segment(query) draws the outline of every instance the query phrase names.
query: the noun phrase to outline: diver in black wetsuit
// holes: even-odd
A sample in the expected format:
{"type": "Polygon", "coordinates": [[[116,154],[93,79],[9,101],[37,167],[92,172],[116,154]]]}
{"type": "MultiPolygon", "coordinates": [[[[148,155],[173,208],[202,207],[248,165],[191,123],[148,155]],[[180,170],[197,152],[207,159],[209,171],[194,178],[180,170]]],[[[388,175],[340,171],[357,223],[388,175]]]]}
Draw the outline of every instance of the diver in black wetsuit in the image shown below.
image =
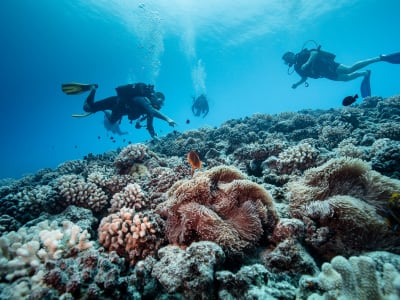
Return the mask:
{"type": "Polygon", "coordinates": [[[160,92],[155,92],[153,86],[142,83],[138,83],[134,84],[130,84],[115,88],[117,91],[117,96],[113,96],[94,102],[97,85],[92,85],[91,88],[90,93],[85,102],[83,108],[87,113],[94,113],[100,111],[104,111],[106,117],[111,124],[120,123],[123,116],[128,116],[129,121],[135,120],[139,120],[136,124],[136,128],[141,128],[140,121],[147,120],[147,128],[152,138],[156,137],[153,125],[153,118],[155,117],[164,120],[172,127],[177,124],[170,118],[162,114],[159,110],[164,105],[165,96],[160,92]]]}
{"type": "Polygon", "coordinates": [[[382,55],[356,62],[352,65],[348,66],[335,62],[336,55],[322,50],[320,45],[315,49],[304,49],[300,52],[296,54],[290,51],[285,53],[282,58],[286,64],[290,67],[294,66],[294,70],[301,76],[300,80],[292,85],[293,90],[301,84],[306,82],[309,77],[314,79],[325,78],[336,81],[349,81],[359,77],[364,77],[361,86],[361,92],[363,98],[371,95],[370,80],[371,70],[357,71],[371,64],[382,61],[396,64],[400,64],[400,53],[395,53],[387,55],[382,55]]]}
{"type": "Polygon", "coordinates": [[[207,115],[209,111],[209,107],[208,103],[207,98],[204,94],[201,94],[201,95],[196,98],[197,97],[193,97],[192,110],[192,111],[195,116],[199,116],[202,114],[203,114],[203,118],[207,115]]]}

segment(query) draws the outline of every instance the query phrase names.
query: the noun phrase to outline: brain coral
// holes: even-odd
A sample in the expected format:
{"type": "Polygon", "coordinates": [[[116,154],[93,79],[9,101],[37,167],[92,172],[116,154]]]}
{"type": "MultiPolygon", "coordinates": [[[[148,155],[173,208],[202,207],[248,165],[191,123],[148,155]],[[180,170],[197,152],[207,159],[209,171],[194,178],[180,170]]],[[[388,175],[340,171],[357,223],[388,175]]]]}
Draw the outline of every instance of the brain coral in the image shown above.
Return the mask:
{"type": "Polygon", "coordinates": [[[188,245],[195,241],[206,240],[216,242],[229,254],[240,254],[245,248],[250,247],[259,241],[265,231],[271,231],[277,222],[278,218],[272,199],[268,192],[258,185],[246,179],[240,171],[226,166],[219,166],[203,172],[197,172],[192,179],[181,180],[175,183],[167,193],[167,200],[157,206],[157,210],[166,220],[166,235],[170,243],[188,245]]]}
{"type": "Polygon", "coordinates": [[[385,211],[388,207],[388,200],[393,193],[400,190],[400,181],[391,179],[371,170],[367,163],[359,159],[341,158],[330,160],[320,167],[307,170],[302,178],[289,184],[288,187],[291,195],[289,208],[292,216],[302,220],[306,225],[307,231],[306,243],[325,258],[329,259],[336,255],[352,255],[360,253],[361,249],[376,250],[388,249],[398,252],[397,247],[400,243],[400,238],[391,231],[386,224],[384,218],[385,211]]]}

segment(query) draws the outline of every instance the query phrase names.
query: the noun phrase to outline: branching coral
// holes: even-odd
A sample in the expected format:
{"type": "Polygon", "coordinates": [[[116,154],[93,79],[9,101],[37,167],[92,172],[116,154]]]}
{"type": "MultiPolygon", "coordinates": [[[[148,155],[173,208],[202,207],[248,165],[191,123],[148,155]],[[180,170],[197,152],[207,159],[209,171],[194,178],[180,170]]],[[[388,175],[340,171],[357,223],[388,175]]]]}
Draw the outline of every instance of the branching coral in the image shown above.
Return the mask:
{"type": "Polygon", "coordinates": [[[158,205],[157,210],[163,217],[167,219],[166,232],[169,242],[184,245],[188,245],[195,241],[206,240],[216,242],[228,253],[239,254],[246,248],[254,246],[260,239],[265,230],[271,231],[278,219],[271,195],[260,186],[246,179],[244,175],[237,170],[226,166],[219,166],[203,172],[197,172],[192,179],[179,181],[173,185],[167,194],[168,200],[158,205]]]}
{"type": "Polygon", "coordinates": [[[123,208],[132,208],[136,211],[144,209],[146,204],[145,199],[145,195],[141,188],[138,184],[134,183],[129,183],[121,192],[114,194],[111,200],[111,207],[108,212],[116,212],[123,208]]]}
{"type": "Polygon", "coordinates": [[[108,198],[102,189],[92,182],[86,182],[83,177],[76,175],[64,175],[57,179],[55,184],[61,195],[67,202],[69,204],[73,204],[81,207],[88,208],[94,211],[99,211],[103,209],[108,203],[108,198]]]}
{"type": "Polygon", "coordinates": [[[102,219],[98,229],[99,242],[103,247],[109,251],[116,251],[120,256],[125,257],[133,266],[139,260],[145,259],[148,255],[153,255],[163,243],[163,238],[161,233],[163,228],[163,223],[160,217],[156,214],[149,212],[144,213],[140,212],[135,212],[133,209],[123,208],[121,210],[102,219]]]}
{"type": "Polygon", "coordinates": [[[39,232],[39,236],[42,244],[44,245],[44,249],[39,250],[37,254],[42,260],[47,259],[58,259],[62,257],[68,257],[72,255],[77,252],[86,250],[92,247],[93,243],[88,239],[90,239],[90,235],[87,230],[82,230],[80,227],[69,221],[64,221],[62,224],[62,229],[58,228],[57,227],[56,223],[52,223],[48,229],[44,229],[39,232]]]}
{"type": "Polygon", "coordinates": [[[34,226],[27,228],[22,227],[16,232],[11,232],[5,235],[0,238],[0,278],[4,278],[9,281],[13,281],[17,278],[32,274],[41,263],[51,259],[58,259],[62,257],[71,257],[82,251],[86,250],[92,247],[92,242],[89,240],[90,236],[86,230],[82,231],[80,227],[69,221],[64,221],[60,229],[57,222],[48,223],[47,221],[43,221],[34,226]]]}
{"type": "Polygon", "coordinates": [[[114,163],[118,170],[119,170],[120,174],[127,174],[135,163],[139,163],[143,162],[143,161],[148,154],[148,149],[146,145],[142,144],[131,144],[122,149],[122,150],[119,154],[115,159],[114,163]]]}

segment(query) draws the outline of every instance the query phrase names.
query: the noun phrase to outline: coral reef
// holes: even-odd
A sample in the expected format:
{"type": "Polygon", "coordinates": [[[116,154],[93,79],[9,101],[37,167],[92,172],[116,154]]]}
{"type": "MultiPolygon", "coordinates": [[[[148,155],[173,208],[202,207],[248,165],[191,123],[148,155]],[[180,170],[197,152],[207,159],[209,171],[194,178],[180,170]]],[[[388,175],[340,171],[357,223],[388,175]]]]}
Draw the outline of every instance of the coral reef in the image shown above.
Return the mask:
{"type": "Polygon", "coordinates": [[[323,299],[400,299],[400,235],[400,180],[400,96],[385,98],[367,97],[351,106],[326,110],[306,110],[273,115],[261,114],[227,121],[217,128],[206,127],[181,133],[177,131],[145,144],[132,144],[101,154],[87,154],[83,159],[64,162],[54,169],[46,168],[17,180],[0,179],[0,299],[323,299]],[[190,150],[195,150],[202,162],[202,168],[191,174],[191,169],[185,158],[190,150]]]}
{"type": "Polygon", "coordinates": [[[262,187],[246,179],[244,175],[237,170],[226,166],[219,166],[203,172],[198,172],[189,180],[182,180],[175,183],[167,193],[167,201],[158,205],[157,210],[162,217],[166,218],[166,235],[170,243],[174,243],[182,245],[189,245],[193,242],[205,240],[216,242],[228,253],[239,254],[246,248],[255,246],[265,232],[272,231],[278,219],[272,198],[262,187]]]}

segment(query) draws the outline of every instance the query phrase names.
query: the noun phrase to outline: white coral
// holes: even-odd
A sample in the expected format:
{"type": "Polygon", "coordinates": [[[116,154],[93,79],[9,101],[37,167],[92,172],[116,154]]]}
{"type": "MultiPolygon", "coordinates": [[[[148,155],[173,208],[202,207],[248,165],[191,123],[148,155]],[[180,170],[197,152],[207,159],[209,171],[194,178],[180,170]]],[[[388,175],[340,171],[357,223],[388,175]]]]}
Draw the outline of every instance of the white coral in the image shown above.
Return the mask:
{"type": "Polygon", "coordinates": [[[61,229],[56,222],[52,222],[49,226],[48,221],[44,221],[34,226],[27,228],[21,228],[16,232],[10,232],[4,235],[0,239],[0,279],[3,278],[9,281],[13,281],[18,278],[27,276],[36,270],[40,264],[49,259],[56,259],[65,256],[69,256],[74,254],[78,251],[82,251],[92,247],[93,242],[89,241],[90,236],[86,230],[82,231],[80,227],[69,221],[64,221],[61,229]]]}

